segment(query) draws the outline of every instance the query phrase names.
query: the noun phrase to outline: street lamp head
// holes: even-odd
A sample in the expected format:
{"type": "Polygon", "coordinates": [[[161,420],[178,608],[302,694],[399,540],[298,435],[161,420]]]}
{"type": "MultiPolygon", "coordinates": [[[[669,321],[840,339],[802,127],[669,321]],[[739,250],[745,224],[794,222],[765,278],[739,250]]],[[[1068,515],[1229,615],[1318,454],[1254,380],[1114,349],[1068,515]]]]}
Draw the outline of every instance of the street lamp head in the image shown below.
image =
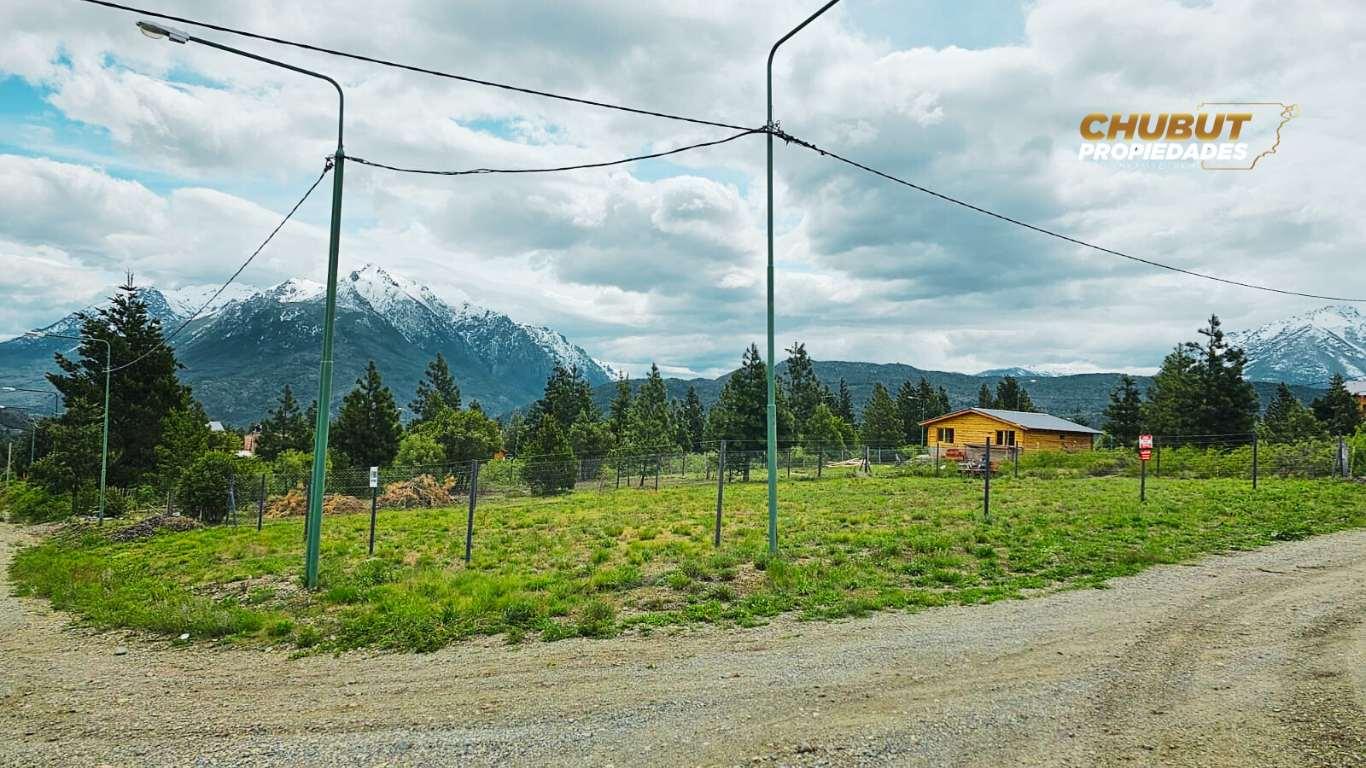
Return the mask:
{"type": "Polygon", "coordinates": [[[0,391],[9,392],[15,392],[17,391],[15,387],[8,386],[0,388],[0,391]]]}
{"type": "Polygon", "coordinates": [[[141,32],[146,36],[153,39],[168,39],[173,42],[184,44],[189,40],[188,34],[176,29],[145,21],[138,21],[137,25],[141,32]]]}

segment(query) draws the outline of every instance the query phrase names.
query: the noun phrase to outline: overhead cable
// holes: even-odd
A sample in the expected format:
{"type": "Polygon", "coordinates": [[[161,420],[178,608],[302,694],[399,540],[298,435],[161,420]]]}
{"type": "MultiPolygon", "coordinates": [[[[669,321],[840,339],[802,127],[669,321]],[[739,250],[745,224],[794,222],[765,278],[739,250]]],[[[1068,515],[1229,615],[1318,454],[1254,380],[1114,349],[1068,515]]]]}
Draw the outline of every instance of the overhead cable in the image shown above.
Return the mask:
{"type": "Polygon", "coordinates": [[[950,203],[1044,235],[1103,253],[1150,266],[1186,275],[1244,288],[1279,294],[1337,302],[1366,303],[1366,298],[1332,296],[1271,287],[1192,270],[1129,254],[1099,245],[1059,232],[1023,221],[906,180],[856,161],[788,134],[776,126],[772,128],[773,134],[789,143],[800,146],[895,183],[902,185],[950,203]]]}
{"type": "Polygon", "coordinates": [[[716,127],[745,130],[744,126],[605,102],[487,80],[398,62],[243,30],[144,9],[106,0],[79,0],[87,3],[196,26],[221,32],[325,54],[457,81],[536,96],[629,113],[716,127]]]}

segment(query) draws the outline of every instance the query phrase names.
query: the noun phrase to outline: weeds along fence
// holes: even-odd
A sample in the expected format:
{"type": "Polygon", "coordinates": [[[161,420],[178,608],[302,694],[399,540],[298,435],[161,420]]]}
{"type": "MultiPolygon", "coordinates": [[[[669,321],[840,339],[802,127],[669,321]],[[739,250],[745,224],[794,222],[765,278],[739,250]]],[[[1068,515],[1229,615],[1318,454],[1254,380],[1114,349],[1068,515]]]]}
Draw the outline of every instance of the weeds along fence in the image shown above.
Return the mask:
{"type": "MultiPolygon", "coordinates": [[[[419,466],[380,467],[372,488],[370,468],[343,468],[328,472],[324,503],[324,514],[450,507],[469,503],[472,488],[476,500],[572,493],[651,491],[686,485],[724,485],[768,480],[767,455],[761,444],[715,440],[701,445],[700,450],[586,457],[513,458],[419,466]]],[[[1286,443],[1257,442],[1252,435],[1158,435],[1147,471],[1149,484],[1165,479],[1252,478],[1254,463],[1260,477],[1323,478],[1352,475],[1351,454],[1338,439],[1286,443]]],[[[965,446],[953,451],[921,446],[790,445],[776,453],[779,480],[808,481],[857,476],[954,478],[979,481],[984,477],[985,446],[965,446]]],[[[223,491],[224,503],[210,515],[188,502],[179,486],[164,490],[166,511],[213,522],[259,524],[267,519],[305,516],[309,497],[308,472],[277,472],[265,467],[261,471],[232,475],[223,491]]],[[[1020,449],[1012,446],[992,446],[991,475],[1052,480],[1109,476],[1138,477],[1142,467],[1132,448],[1069,452],[1020,449]]]]}

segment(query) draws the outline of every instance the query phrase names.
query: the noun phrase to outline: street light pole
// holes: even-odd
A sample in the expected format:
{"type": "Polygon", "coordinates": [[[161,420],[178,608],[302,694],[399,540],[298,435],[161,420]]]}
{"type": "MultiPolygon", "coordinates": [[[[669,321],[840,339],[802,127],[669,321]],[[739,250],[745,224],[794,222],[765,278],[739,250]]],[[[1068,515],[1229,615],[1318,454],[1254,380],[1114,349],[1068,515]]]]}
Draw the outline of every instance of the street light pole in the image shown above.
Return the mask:
{"type": "Polygon", "coordinates": [[[36,449],[36,437],[37,421],[29,414],[25,410],[0,405],[0,411],[7,410],[17,412],[30,422],[31,439],[30,458],[29,468],[33,465],[36,449]]]}
{"type": "MultiPolygon", "coordinates": [[[[0,392],[16,393],[21,392],[49,395],[53,398],[53,407],[52,416],[57,417],[59,393],[22,387],[6,386],[0,388],[0,392]]],[[[25,416],[31,421],[31,436],[30,469],[36,458],[36,433],[38,426],[38,421],[25,412],[25,416]]]]}
{"type": "Polygon", "coordinates": [[[777,441],[776,372],[774,318],[774,213],[773,172],[773,61],[779,47],[840,0],[831,0],[777,41],[771,49],[767,62],[767,224],[767,440],[768,514],[769,518],[768,537],[769,552],[775,555],[777,550],[777,441]]]}
{"type": "Polygon", "coordinates": [[[326,75],[194,36],[178,30],[146,21],[140,21],[136,24],[145,35],[182,44],[191,42],[326,81],[336,90],[338,97],[337,145],[333,158],[333,192],[319,388],[307,522],[305,581],[309,589],[316,587],[317,581],[323,494],[325,486],[333,363],[333,336],[336,302],[344,158],[343,144],[344,94],[338,82],[326,75]]]}

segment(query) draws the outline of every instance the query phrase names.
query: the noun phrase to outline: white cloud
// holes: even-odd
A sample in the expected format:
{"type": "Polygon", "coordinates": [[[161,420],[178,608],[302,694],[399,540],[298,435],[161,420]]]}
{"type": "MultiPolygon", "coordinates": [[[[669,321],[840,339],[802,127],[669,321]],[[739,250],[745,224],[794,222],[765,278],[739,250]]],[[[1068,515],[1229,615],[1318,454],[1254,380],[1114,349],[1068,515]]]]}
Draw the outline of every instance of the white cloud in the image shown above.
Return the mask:
{"type": "MultiPolygon", "coordinates": [[[[1363,106],[1349,77],[1366,59],[1366,10],[1324,1],[1301,6],[1250,0],[1149,3],[1139,12],[1118,12],[1110,2],[1043,0],[1029,5],[1022,43],[979,50],[889,47],[883,30],[859,30],[839,6],[784,47],[776,63],[775,104],[784,129],[928,186],[1134,254],[1271,285],[1335,294],[1366,294],[1366,273],[1350,267],[1366,240],[1354,193],[1365,164],[1355,147],[1363,106]],[[1304,106],[1276,155],[1249,174],[1135,170],[1078,162],[1076,124],[1085,112],[1189,110],[1202,100],[1233,97],[1290,100],[1304,106]]],[[[680,370],[707,371],[730,365],[763,331],[763,140],[753,136],[658,166],[542,176],[417,178],[349,165],[343,261],[373,261],[527,320],[557,327],[597,356],[634,371],[654,360],[680,370]]],[[[817,358],[872,359],[969,370],[1008,365],[1126,368],[1151,364],[1213,311],[1233,326],[1261,322],[1314,304],[1174,276],[1042,238],[780,143],[777,149],[779,335],[804,339],[817,358]]],[[[24,211],[0,223],[0,236],[24,249],[51,248],[80,280],[129,268],[170,284],[203,283],[223,274],[257,244],[331,149],[335,104],[326,84],[198,47],[152,43],[135,34],[128,14],[26,0],[0,8],[10,44],[0,54],[0,70],[49,89],[48,102],[69,119],[104,131],[120,163],[172,175],[179,188],[156,191],[89,166],[0,156],[0,209],[24,211]]],[[[750,124],[762,122],[764,57],[772,40],[811,10],[808,3],[543,3],[346,2],[322,16],[293,3],[203,4],[165,0],[170,11],[338,47],[596,98],[750,124]]],[[[723,131],[625,115],[225,38],[228,42],[336,75],[348,90],[347,151],[374,160],[424,167],[518,167],[601,160],[723,135],[723,131]]],[[[250,272],[253,283],[320,273],[326,190],[250,272]]],[[[46,319],[37,307],[5,315],[0,334],[46,319]]]]}

